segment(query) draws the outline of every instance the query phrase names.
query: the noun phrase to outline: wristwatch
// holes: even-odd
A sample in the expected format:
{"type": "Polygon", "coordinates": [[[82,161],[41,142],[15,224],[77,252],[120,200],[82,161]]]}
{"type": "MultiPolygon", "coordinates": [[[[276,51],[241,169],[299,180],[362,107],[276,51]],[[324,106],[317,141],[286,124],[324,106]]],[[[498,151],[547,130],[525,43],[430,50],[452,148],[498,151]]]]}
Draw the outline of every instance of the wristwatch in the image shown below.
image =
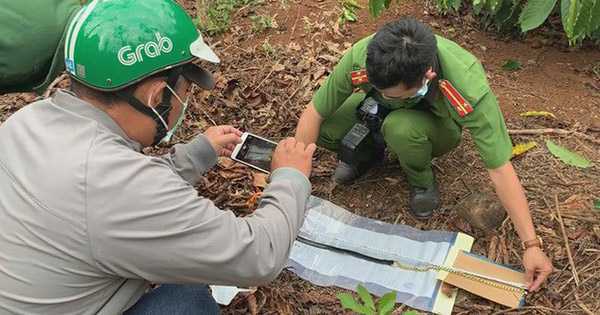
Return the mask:
{"type": "Polygon", "coordinates": [[[523,241],[522,242],[522,246],[523,250],[525,250],[531,247],[537,247],[541,249],[543,244],[543,242],[540,236],[536,236],[536,238],[531,240],[523,241]]]}

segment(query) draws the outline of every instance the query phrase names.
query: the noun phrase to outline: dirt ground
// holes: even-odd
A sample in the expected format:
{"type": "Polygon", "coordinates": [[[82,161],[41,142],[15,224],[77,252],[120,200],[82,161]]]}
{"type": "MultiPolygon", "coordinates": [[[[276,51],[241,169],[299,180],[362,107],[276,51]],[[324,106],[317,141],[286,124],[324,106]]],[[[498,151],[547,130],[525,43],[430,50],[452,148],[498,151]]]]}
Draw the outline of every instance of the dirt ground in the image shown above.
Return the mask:
{"type": "MultiPolygon", "coordinates": [[[[600,196],[600,48],[589,45],[577,49],[567,47],[565,39],[550,32],[535,32],[520,39],[508,39],[486,31],[469,15],[439,16],[427,1],[406,0],[395,4],[378,19],[371,19],[363,9],[358,22],[339,28],[336,23],[338,13],[336,0],[266,0],[263,4],[243,7],[234,13],[231,31],[208,39],[223,61],[219,67],[208,66],[215,72],[218,87],[213,91],[196,91],[183,131],[177,137],[184,142],[212,124],[230,124],[276,140],[293,134],[298,117],[316,89],[348,47],[355,41],[375,31],[378,26],[402,16],[414,16],[431,25],[435,32],[456,41],[480,58],[511,130],[548,129],[568,130],[566,134],[548,133],[511,136],[514,143],[536,141],[538,146],[524,155],[514,159],[513,163],[526,190],[537,231],[545,240],[545,248],[556,269],[542,290],[527,297],[527,306],[519,310],[510,310],[465,292],[460,292],[454,310],[456,314],[600,314],[600,213],[592,207],[600,196]],[[548,138],[583,155],[595,164],[590,168],[580,169],[564,164],[549,153],[544,144],[548,138]],[[252,30],[251,15],[273,16],[278,27],[258,32],[252,30]],[[551,111],[557,118],[521,117],[522,111],[551,111]],[[507,59],[518,60],[523,66],[519,71],[509,72],[501,68],[507,59]],[[575,268],[570,265],[563,234],[567,237],[575,268]],[[558,211],[562,216],[565,232],[561,230],[558,211]]],[[[434,162],[442,192],[443,206],[428,222],[417,221],[407,213],[408,187],[399,165],[391,159],[350,186],[333,186],[330,179],[335,165],[335,155],[325,151],[318,152],[312,177],[314,194],[326,198],[360,215],[392,223],[406,224],[427,230],[436,229],[465,232],[477,238],[472,251],[509,266],[521,268],[520,243],[511,223],[507,221],[496,231],[476,231],[456,214],[456,205],[471,192],[491,190],[491,184],[470,137],[466,134],[459,148],[434,162]]],[[[258,313],[263,314],[332,314],[343,313],[335,296],[342,289],[316,287],[285,270],[275,282],[259,289],[254,295],[238,298],[222,311],[226,314],[258,313]]],[[[247,169],[223,159],[198,188],[200,194],[213,199],[218,205],[232,209],[241,216],[252,212],[260,187],[256,174],[247,169]]],[[[36,97],[30,94],[0,95],[0,123],[36,97]]],[[[195,15],[195,0],[180,0],[191,13],[195,15]]],[[[397,304],[396,315],[410,308],[397,304]]]]}

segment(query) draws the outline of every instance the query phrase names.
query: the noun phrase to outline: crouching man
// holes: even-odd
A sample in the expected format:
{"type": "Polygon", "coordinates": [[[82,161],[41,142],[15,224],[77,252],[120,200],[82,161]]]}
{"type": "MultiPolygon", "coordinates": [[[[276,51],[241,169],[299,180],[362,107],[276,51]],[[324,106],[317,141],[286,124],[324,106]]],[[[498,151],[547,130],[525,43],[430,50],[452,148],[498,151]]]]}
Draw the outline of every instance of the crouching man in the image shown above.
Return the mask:
{"type": "Polygon", "coordinates": [[[541,241],[536,235],[524,191],[510,161],[512,146],[496,97],[491,90],[480,62],[471,54],[452,41],[433,34],[430,28],[414,19],[404,18],[385,25],[375,34],[359,41],[343,56],[302,114],[297,129],[296,138],[303,143],[314,143],[337,152],[340,159],[333,178],[338,183],[350,183],[382,160],[386,147],[396,155],[410,185],[409,211],[417,218],[427,220],[440,205],[440,195],[432,167],[432,158],[445,154],[460,145],[462,128],[469,130],[491,178],[498,196],[510,215],[524,247],[523,262],[531,289],[536,290],[552,271],[552,264],[541,249],[541,241]]]}
{"type": "Polygon", "coordinates": [[[193,63],[200,60],[216,63],[220,60],[204,42],[191,19],[177,3],[171,0],[89,1],[73,19],[67,31],[65,43],[65,63],[72,82],[72,91],[59,91],[50,98],[25,106],[0,126],[0,314],[215,314],[219,311],[205,284],[251,286],[266,283],[275,278],[287,262],[289,252],[302,222],[311,187],[308,177],[315,145],[306,146],[292,138],[281,141],[274,153],[270,183],[255,214],[242,218],[217,208],[210,200],[200,197],[194,187],[202,174],[215,165],[218,156],[228,156],[240,137],[240,131],[230,126],[211,127],[188,144],[176,144],[168,154],[156,158],[141,153],[142,148],[170,140],[184,117],[191,84],[210,89],[214,83],[209,73],[193,63]],[[157,288],[149,291],[150,283],[162,284],[157,288]]]}

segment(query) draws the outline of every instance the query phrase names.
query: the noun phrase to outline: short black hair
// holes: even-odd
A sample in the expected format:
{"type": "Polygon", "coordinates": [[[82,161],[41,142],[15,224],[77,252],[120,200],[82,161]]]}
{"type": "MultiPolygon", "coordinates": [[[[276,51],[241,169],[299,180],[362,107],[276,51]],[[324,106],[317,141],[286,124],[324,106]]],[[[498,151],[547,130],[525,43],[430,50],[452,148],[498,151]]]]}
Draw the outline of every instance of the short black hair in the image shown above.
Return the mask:
{"type": "Polygon", "coordinates": [[[83,96],[93,97],[105,105],[109,107],[113,105],[118,99],[117,95],[113,92],[102,91],[91,88],[78,81],[71,76],[70,79],[70,90],[80,97],[83,96]]]}
{"type": "MultiPolygon", "coordinates": [[[[86,95],[84,96],[92,97],[103,103],[105,106],[109,107],[113,105],[122,98],[118,97],[117,91],[103,91],[92,88],[80,82],[76,79],[70,75],[70,90],[79,96],[86,95]]],[[[170,70],[164,70],[152,75],[145,78],[139,81],[118,91],[121,91],[127,93],[133,93],[140,85],[148,80],[159,77],[167,77],[170,70]]]]}
{"type": "Polygon", "coordinates": [[[366,69],[370,83],[378,89],[383,89],[395,86],[402,83],[408,88],[412,88],[421,84],[425,73],[429,67],[433,66],[437,53],[437,42],[435,36],[429,27],[413,18],[404,18],[389,23],[380,28],[369,43],[367,49],[366,69]]]}

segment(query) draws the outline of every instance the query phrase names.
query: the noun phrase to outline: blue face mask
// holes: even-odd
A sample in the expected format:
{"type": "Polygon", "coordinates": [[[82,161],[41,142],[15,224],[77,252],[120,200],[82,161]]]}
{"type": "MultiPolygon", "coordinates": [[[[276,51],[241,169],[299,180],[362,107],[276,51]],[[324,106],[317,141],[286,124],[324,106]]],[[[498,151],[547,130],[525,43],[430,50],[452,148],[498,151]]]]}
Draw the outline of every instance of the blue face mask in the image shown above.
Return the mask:
{"type": "Polygon", "coordinates": [[[428,86],[430,81],[426,79],[424,85],[415,93],[416,94],[408,99],[412,99],[411,100],[419,99],[423,98],[428,92],[428,86]]]}

